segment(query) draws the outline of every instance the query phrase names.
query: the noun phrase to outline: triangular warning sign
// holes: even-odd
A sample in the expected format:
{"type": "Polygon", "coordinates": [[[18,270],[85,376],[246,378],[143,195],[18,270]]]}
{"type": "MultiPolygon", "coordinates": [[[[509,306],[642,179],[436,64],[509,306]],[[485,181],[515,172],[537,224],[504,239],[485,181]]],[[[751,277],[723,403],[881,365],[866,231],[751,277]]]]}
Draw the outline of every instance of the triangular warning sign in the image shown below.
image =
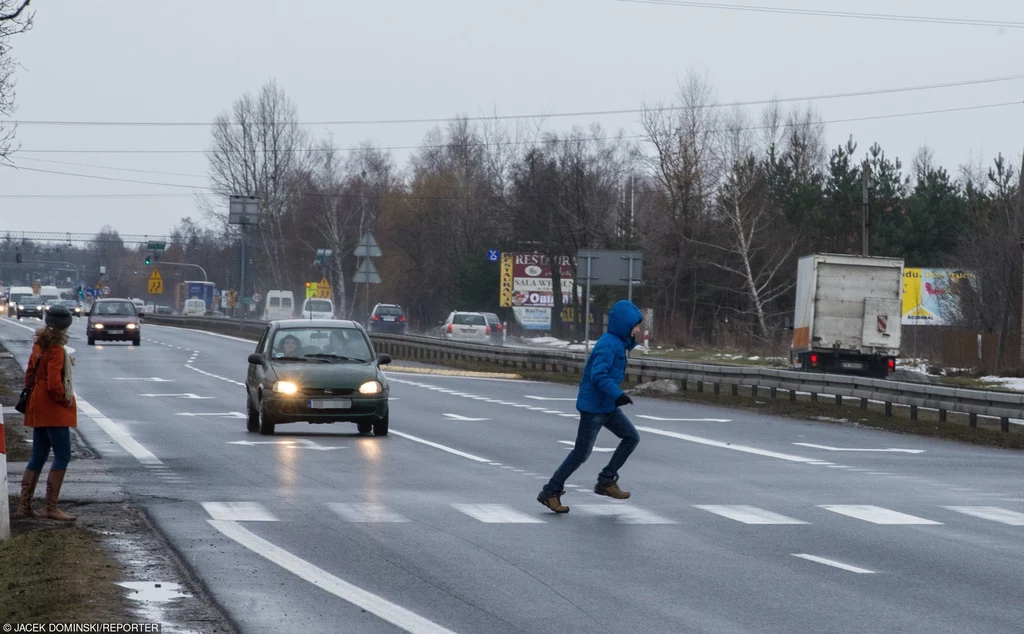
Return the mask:
{"type": "Polygon", "coordinates": [[[357,274],[365,274],[374,275],[378,273],[372,261],[368,258],[362,260],[357,270],[357,274]]]}
{"type": "Polygon", "coordinates": [[[382,252],[374,237],[371,232],[366,232],[361,238],[354,252],[355,257],[382,257],[382,252]]]}
{"type": "Polygon", "coordinates": [[[162,280],[162,276],[161,275],[157,269],[154,269],[149,279],[152,280],[162,280]]]}
{"type": "Polygon", "coordinates": [[[330,284],[325,276],[324,276],[318,284],[319,287],[325,287],[330,288],[330,284]]]}

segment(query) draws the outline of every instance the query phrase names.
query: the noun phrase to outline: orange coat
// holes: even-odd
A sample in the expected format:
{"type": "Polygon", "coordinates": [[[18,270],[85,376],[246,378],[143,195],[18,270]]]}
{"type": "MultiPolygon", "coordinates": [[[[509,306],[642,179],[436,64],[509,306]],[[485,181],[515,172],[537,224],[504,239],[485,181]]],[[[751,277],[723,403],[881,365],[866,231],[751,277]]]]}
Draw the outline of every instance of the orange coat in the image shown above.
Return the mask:
{"type": "Polygon", "coordinates": [[[64,348],[59,345],[52,345],[44,352],[38,345],[34,345],[25,378],[25,385],[32,383],[33,371],[37,364],[37,359],[42,352],[42,357],[38,359],[38,369],[35,373],[35,378],[23,424],[29,427],[77,427],[77,405],[72,394],[70,400],[65,399],[63,378],[64,364],[64,348]]]}

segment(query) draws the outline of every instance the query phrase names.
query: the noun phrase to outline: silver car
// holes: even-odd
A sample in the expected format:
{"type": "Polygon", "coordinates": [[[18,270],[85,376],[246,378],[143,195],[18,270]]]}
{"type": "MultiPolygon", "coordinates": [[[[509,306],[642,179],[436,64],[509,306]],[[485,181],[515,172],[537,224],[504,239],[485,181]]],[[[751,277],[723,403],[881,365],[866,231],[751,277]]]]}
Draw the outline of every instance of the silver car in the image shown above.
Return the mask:
{"type": "Polygon", "coordinates": [[[455,311],[451,313],[442,327],[442,335],[445,340],[474,343],[490,343],[491,330],[483,313],[455,311]]]}

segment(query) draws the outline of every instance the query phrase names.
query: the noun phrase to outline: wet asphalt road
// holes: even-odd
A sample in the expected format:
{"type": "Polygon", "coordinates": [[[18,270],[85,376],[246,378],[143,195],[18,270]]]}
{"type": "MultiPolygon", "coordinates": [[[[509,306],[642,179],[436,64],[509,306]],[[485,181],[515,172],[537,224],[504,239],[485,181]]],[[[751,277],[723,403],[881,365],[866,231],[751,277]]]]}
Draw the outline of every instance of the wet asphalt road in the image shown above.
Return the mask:
{"type": "MultiPolygon", "coordinates": [[[[391,436],[357,436],[354,425],[284,425],[271,438],[245,432],[243,387],[250,342],[163,327],[143,326],[144,345],[85,345],[83,324],[76,321],[70,346],[76,349],[76,390],[82,401],[79,431],[119,476],[232,619],[246,632],[556,632],[1022,632],[1024,504],[1020,454],[839,426],[769,417],[754,413],[641,398],[625,411],[641,429],[641,443],[622,473],[622,485],[634,495],[623,503],[589,493],[616,440],[603,431],[591,460],[570,480],[568,516],[555,516],[535,502],[536,493],[567,452],[576,428],[572,386],[392,373],[391,436]]],[[[27,359],[29,330],[0,320],[0,337],[22,363],[27,359]]]]}

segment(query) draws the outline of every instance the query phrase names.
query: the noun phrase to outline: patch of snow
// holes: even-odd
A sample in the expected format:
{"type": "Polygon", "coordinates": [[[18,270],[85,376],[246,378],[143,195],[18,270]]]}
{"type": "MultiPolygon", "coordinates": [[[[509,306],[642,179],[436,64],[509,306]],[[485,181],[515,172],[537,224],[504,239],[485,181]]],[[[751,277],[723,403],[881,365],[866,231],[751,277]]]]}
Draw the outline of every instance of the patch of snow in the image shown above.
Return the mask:
{"type": "Polygon", "coordinates": [[[746,359],[752,361],[756,361],[760,360],[760,357],[756,355],[750,357],[749,357],[746,359]]]}
{"type": "Polygon", "coordinates": [[[1002,388],[1014,391],[1019,391],[1024,392],[1024,378],[990,376],[986,376],[979,379],[984,382],[1000,384],[1002,388]]]}

